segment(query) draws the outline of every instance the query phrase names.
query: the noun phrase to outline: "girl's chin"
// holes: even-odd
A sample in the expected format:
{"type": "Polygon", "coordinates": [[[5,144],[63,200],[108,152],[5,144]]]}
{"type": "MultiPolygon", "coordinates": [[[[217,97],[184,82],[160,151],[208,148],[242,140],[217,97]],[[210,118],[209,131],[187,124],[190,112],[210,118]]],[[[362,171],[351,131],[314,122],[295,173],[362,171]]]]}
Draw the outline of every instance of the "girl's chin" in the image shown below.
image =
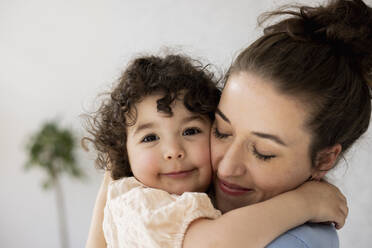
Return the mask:
{"type": "Polygon", "coordinates": [[[203,193],[207,191],[208,187],[208,185],[202,185],[194,186],[196,185],[191,185],[185,184],[187,185],[175,185],[171,188],[161,189],[167,191],[168,193],[173,194],[181,195],[186,192],[199,192],[203,193]]]}

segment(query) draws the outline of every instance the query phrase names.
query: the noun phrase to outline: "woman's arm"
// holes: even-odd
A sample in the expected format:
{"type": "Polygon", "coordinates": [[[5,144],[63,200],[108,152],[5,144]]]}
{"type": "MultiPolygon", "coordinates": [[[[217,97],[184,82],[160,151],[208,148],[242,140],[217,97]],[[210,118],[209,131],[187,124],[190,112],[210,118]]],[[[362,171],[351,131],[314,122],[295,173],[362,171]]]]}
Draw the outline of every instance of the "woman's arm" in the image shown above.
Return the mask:
{"type": "Polygon", "coordinates": [[[300,225],[308,221],[320,222],[327,221],[337,222],[336,227],[340,228],[343,226],[347,213],[346,200],[336,187],[324,182],[308,182],[297,189],[279,195],[266,201],[255,204],[228,212],[216,220],[200,219],[192,223],[186,233],[183,245],[184,248],[197,247],[263,247],[281,234],[292,228],[300,225]]]}
{"type": "Polygon", "coordinates": [[[106,203],[107,191],[108,185],[111,180],[111,177],[109,172],[105,172],[104,178],[98,193],[95,204],[93,212],[93,214],[89,231],[88,238],[86,244],[86,248],[105,248],[106,246],[106,240],[105,242],[102,226],[103,221],[104,209],[106,203]]]}

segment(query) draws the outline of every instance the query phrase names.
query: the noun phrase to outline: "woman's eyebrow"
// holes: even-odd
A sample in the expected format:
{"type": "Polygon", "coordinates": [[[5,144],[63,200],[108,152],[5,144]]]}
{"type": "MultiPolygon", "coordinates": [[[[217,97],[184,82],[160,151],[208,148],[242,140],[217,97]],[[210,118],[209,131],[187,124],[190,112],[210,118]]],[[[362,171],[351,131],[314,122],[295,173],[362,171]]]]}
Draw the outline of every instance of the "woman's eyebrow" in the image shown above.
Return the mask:
{"type": "Polygon", "coordinates": [[[222,119],[230,124],[231,124],[230,120],[223,114],[221,110],[217,108],[215,113],[221,117],[222,119]]]}
{"type": "Polygon", "coordinates": [[[253,132],[251,133],[259,137],[271,140],[279,144],[285,146],[289,146],[278,136],[274,135],[265,133],[257,132],[253,132]]]}
{"type": "MultiPolygon", "coordinates": [[[[263,138],[271,140],[283,146],[288,146],[280,137],[276,135],[259,132],[253,132],[251,133],[261,138],[263,138]]],[[[222,119],[230,124],[232,123],[230,121],[221,110],[217,108],[215,113],[221,117],[222,119]]]]}

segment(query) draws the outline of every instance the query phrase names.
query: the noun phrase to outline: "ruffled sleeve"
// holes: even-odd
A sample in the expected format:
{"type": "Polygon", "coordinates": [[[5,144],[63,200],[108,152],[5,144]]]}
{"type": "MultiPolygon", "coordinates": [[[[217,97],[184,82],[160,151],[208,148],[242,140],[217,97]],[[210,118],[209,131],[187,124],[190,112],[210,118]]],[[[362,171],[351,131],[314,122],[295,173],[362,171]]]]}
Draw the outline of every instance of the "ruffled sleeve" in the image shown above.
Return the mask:
{"type": "Polygon", "coordinates": [[[185,233],[190,223],[195,220],[201,218],[206,218],[213,219],[218,217],[222,214],[214,208],[207,194],[203,193],[187,192],[181,195],[173,195],[161,190],[146,187],[134,178],[126,178],[110,183],[108,191],[108,196],[104,214],[104,234],[109,247],[175,247],[181,248],[185,233]]]}

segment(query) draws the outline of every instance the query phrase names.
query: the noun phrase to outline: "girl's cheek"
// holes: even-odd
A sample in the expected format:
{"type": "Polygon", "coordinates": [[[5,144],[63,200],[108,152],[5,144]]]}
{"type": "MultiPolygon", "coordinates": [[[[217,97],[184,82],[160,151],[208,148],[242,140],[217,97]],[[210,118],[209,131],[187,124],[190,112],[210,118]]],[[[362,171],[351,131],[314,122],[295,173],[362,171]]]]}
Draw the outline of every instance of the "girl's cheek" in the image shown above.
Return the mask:
{"type": "Polygon", "coordinates": [[[152,151],[146,152],[147,151],[143,152],[143,150],[140,154],[136,154],[133,160],[132,161],[132,167],[134,166],[141,170],[149,170],[154,169],[159,167],[159,155],[155,152],[150,152],[152,151]]]}
{"type": "Polygon", "coordinates": [[[196,156],[196,159],[202,163],[207,165],[210,166],[211,162],[210,144],[209,139],[202,142],[201,141],[197,147],[196,145],[193,152],[196,156]]]}

